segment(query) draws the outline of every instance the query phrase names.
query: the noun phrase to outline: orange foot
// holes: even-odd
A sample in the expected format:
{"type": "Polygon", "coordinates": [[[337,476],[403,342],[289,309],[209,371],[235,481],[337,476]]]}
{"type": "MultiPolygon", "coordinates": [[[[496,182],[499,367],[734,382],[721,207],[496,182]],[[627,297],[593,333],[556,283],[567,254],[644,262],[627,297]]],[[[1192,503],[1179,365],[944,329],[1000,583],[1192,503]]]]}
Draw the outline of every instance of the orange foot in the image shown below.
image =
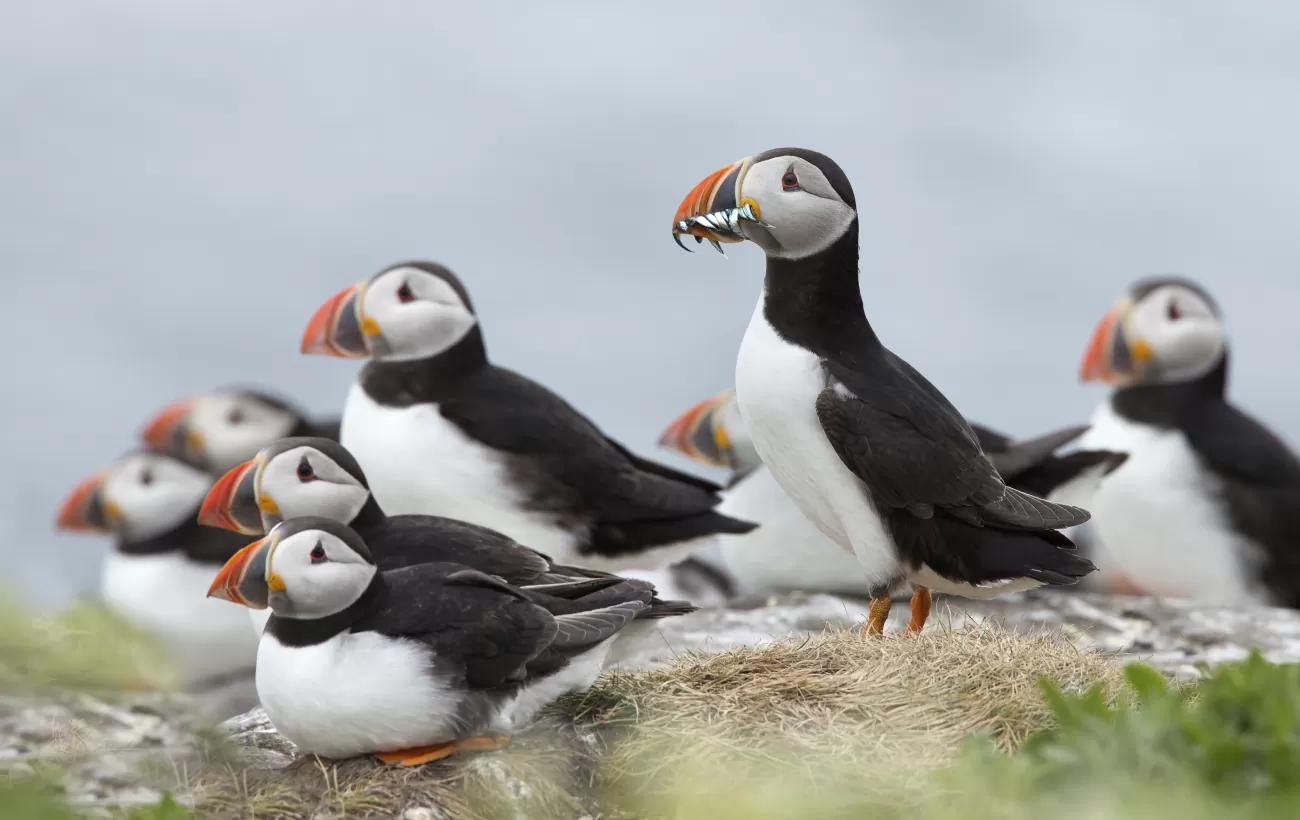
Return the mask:
{"type": "Polygon", "coordinates": [[[862,634],[862,638],[883,636],[884,629],[892,604],[891,598],[887,594],[877,598],[873,598],[870,602],[867,621],[862,634]]]}
{"type": "Polygon", "coordinates": [[[388,752],[375,753],[375,757],[383,763],[408,767],[418,766],[446,758],[458,752],[494,751],[505,747],[510,742],[510,737],[505,735],[494,736],[472,737],[447,743],[388,752]]]}
{"type": "Polygon", "coordinates": [[[911,602],[911,618],[904,634],[909,635],[920,634],[927,620],[931,610],[932,597],[929,588],[915,585],[911,602]]]}

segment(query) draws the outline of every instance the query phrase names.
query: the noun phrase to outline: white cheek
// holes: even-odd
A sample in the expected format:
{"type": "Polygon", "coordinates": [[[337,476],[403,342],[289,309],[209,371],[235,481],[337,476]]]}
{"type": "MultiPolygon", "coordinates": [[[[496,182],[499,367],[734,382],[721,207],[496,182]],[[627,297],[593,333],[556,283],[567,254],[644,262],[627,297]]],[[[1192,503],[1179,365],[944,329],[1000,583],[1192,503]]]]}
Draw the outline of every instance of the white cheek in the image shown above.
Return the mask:
{"type": "Polygon", "coordinates": [[[469,333],[476,323],[475,317],[463,309],[425,302],[380,323],[383,339],[387,346],[383,359],[393,361],[421,359],[435,356],[451,348],[469,333]]]}

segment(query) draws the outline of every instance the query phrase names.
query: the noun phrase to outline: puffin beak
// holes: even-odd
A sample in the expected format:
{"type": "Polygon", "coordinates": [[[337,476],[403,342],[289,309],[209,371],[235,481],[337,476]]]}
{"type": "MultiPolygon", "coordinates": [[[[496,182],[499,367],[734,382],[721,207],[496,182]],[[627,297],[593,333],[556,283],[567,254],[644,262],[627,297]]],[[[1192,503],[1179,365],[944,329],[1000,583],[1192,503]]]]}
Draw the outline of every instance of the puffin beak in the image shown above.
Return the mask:
{"type": "Polygon", "coordinates": [[[199,401],[196,399],[188,398],[175,401],[169,404],[152,417],[146,424],[141,433],[142,440],[156,450],[183,450],[188,449],[195,452],[202,452],[203,444],[202,436],[196,431],[189,429],[187,421],[199,401]]]}
{"type": "MultiPolygon", "coordinates": [[[[261,535],[264,531],[256,488],[261,460],[260,456],[239,465],[226,472],[210,489],[200,509],[198,520],[201,525],[231,530],[247,535],[261,535]]],[[[265,499],[269,506],[274,504],[269,499],[265,499]]]]}
{"type": "Polygon", "coordinates": [[[120,509],[113,503],[104,499],[104,484],[108,474],[107,471],[101,471],[80,482],[65,498],[59,508],[56,520],[56,527],[61,530],[85,532],[108,532],[112,522],[121,517],[120,509]]]}
{"type": "Polygon", "coordinates": [[[376,322],[362,315],[362,306],[368,281],[363,281],[341,291],[322,304],[311,318],[302,338],[301,352],[310,355],[325,355],[343,358],[365,358],[371,354],[370,340],[382,333],[376,322]]]}
{"type": "Polygon", "coordinates": [[[731,444],[721,419],[722,408],[732,399],[733,391],[728,389],[695,405],[676,418],[661,435],[658,442],[660,446],[676,451],[700,463],[716,467],[732,467],[731,444]]]}
{"type": "Polygon", "coordinates": [[[695,236],[697,243],[707,239],[721,252],[720,242],[737,243],[746,241],[741,229],[741,220],[759,221],[759,204],[742,196],[742,183],[751,163],[751,158],[745,158],[714,172],[695,186],[682,202],[674,216],[672,230],[675,241],[684,249],[689,250],[679,238],[683,235],[695,236]]]}
{"type": "Polygon", "coordinates": [[[208,590],[207,597],[225,600],[254,609],[265,609],[269,604],[270,587],[267,582],[266,573],[268,557],[273,545],[270,536],[249,543],[232,556],[217,574],[208,590]]]}
{"type": "Polygon", "coordinates": [[[1079,375],[1082,382],[1096,381],[1112,384],[1134,376],[1140,364],[1150,360],[1153,354],[1150,345],[1142,340],[1130,340],[1125,331],[1126,321],[1134,306],[1131,298],[1125,297],[1117,301],[1097,325],[1091,336],[1082,361],[1079,375]]]}

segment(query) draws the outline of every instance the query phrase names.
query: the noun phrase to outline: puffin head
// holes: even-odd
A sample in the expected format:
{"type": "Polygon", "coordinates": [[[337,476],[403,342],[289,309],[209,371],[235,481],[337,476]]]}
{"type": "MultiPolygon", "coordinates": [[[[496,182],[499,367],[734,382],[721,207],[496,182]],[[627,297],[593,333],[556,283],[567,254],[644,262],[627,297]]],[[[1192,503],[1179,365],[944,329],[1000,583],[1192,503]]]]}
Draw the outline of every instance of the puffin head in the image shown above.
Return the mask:
{"type": "Polygon", "coordinates": [[[264,533],[286,520],[314,516],[327,518],[344,523],[352,522],[371,497],[368,483],[358,462],[346,448],[332,440],[314,437],[284,438],[263,449],[252,459],[231,469],[214,484],[203,501],[199,514],[199,523],[252,535],[264,533]]]}
{"type": "Polygon", "coordinates": [[[220,472],[251,457],[261,448],[290,433],[305,420],[302,413],[280,398],[255,390],[231,388],[179,399],[169,404],[154,415],[142,429],[141,438],[153,449],[166,452],[213,472],[220,472]]]}
{"type": "Polygon", "coordinates": [[[674,215],[672,233],[680,246],[682,235],[695,236],[697,243],[707,239],[720,251],[722,242],[754,241],[770,257],[794,260],[823,252],[852,229],[857,216],[855,198],[847,177],[835,162],[823,154],[803,148],[779,148],[737,161],[709,175],[692,189],[674,215]]]}
{"type": "Polygon", "coordinates": [[[659,445],[678,452],[699,463],[710,466],[726,468],[739,473],[749,472],[761,463],[750,441],[736,402],[734,389],[728,388],[698,403],[677,417],[659,437],[659,445]]]}
{"type": "Polygon", "coordinates": [[[356,601],[366,590],[378,569],[363,539],[346,525],[326,518],[305,517],[281,522],[263,538],[246,546],[229,559],[212,582],[207,595],[256,609],[271,608],[277,616],[306,619],[325,617],[341,611],[356,601]]]}
{"type": "Polygon", "coordinates": [[[313,315],[303,335],[301,353],[349,358],[373,358],[378,361],[398,361],[430,358],[450,349],[477,329],[478,321],[467,291],[456,275],[442,265],[428,262],[406,262],[389,268],[340,292],[325,302],[313,315]]]}
{"type": "Polygon", "coordinates": [[[1116,302],[1095,328],[1080,366],[1080,381],[1100,381],[1121,387],[1188,382],[1204,376],[1217,367],[1226,355],[1226,337],[1219,310],[1211,296],[1199,285],[1185,278],[1165,277],[1141,280],[1116,302]]]}
{"type": "Polygon", "coordinates": [[[56,520],[58,530],[111,533],[120,541],[127,543],[144,541],[164,534],[191,519],[211,484],[208,474],[168,454],[148,451],[132,451],[118,458],[106,469],[97,472],[79,483],[61,503],[56,520]]]}

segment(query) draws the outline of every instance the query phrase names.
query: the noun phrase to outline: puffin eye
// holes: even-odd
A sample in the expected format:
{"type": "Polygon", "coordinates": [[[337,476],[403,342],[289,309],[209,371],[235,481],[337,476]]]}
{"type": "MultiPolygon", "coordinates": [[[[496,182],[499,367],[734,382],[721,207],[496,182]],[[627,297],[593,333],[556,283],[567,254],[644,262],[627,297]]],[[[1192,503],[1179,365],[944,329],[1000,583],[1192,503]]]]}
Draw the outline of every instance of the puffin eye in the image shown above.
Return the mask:
{"type": "Polygon", "coordinates": [[[1178,307],[1175,301],[1171,300],[1169,301],[1167,309],[1168,320],[1175,321],[1181,318],[1183,314],[1178,307]]]}
{"type": "Polygon", "coordinates": [[[304,455],[297,466],[296,473],[300,481],[304,482],[312,480],[316,478],[314,471],[306,456],[304,455]]]}
{"type": "Polygon", "coordinates": [[[400,302],[405,303],[411,302],[415,299],[415,295],[407,282],[403,282],[397,291],[397,296],[400,302]]]}
{"type": "Polygon", "coordinates": [[[799,181],[792,164],[786,171],[781,178],[782,187],[784,191],[791,191],[800,190],[799,181]]]}
{"type": "Polygon", "coordinates": [[[242,423],[245,419],[245,414],[242,408],[234,407],[227,413],[227,422],[232,425],[237,425],[242,423]]]}
{"type": "Polygon", "coordinates": [[[318,542],[312,550],[310,554],[310,559],[313,564],[320,563],[326,560],[326,553],[322,543],[318,542]]]}
{"type": "Polygon", "coordinates": [[[141,473],[139,477],[140,483],[145,486],[150,486],[154,480],[153,470],[149,468],[145,468],[141,473]]]}

